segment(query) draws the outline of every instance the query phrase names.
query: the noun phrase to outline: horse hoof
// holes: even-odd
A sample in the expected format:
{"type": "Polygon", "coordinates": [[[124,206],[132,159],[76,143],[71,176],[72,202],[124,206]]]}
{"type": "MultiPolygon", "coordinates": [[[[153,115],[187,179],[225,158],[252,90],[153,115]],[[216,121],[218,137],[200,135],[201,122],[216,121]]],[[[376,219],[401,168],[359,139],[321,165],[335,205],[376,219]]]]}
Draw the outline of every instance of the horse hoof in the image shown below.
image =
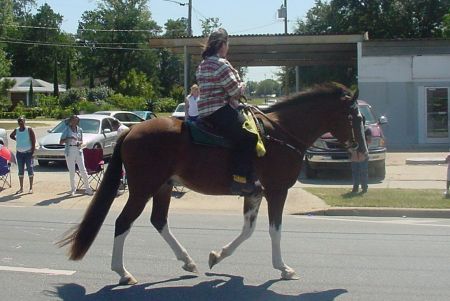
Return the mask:
{"type": "Polygon", "coordinates": [[[134,277],[130,275],[131,276],[126,276],[121,278],[119,282],[119,285],[134,285],[138,283],[138,281],[134,277]]]}
{"type": "Polygon", "coordinates": [[[211,270],[213,266],[218,263],[219,256],[216,251],[211,251],[209,255],[209,267],[211,270]]]}
{"type": "Polygon", "coordinates": [[[186,264],[181,267],[186,271],[194,273],[197,273],[198,275],[198,271],[195,263],[188,263],[190,264],[186,264]]]}
{"type": "Polygon", "coordinates": [[[301,278],[296,274],[296,272],[294,270],[286,270],[282,272],[281,277],[284,280],[297,280],[301,278]]]}

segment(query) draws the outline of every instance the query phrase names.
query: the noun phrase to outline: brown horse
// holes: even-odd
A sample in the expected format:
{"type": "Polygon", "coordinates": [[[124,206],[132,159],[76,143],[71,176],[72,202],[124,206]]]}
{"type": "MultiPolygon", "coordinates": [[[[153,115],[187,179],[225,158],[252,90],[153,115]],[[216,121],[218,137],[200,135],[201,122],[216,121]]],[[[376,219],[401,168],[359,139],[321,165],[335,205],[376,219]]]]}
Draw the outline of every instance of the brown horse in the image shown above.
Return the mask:
{"type": "MultiPolygon", "coordinates": [[[[127,172],[130,197],[115,223],[115,234],[111,268],[120,275],[120,284],[136,284],[136,279],[124,268],[123,257],[124,242],[132,224],[141,213],[149,199],[153,197],[153,206],[151,216],[151,222],[172,249],[178,259],[184,262],[183,269],[192,272],[197,272],[196,265],[186,250],[177,240],[171,232],[168,223],[168,213],[174,180],[197,192],[213,195],[228,195],[231,179],[230,150],[224,148],[203,146],[192,143],[188,130],[183,122],[172,118],[156,118],[137,125],[119,138],[112,157],[102,182],[91,202],[81,223],[73,229],[59,244],[63,245],[70,244],[69,257],[73,260],[80,260],[84,256],[93,242],[106,216],[115,197],[120,182],[122,162],[127,172]]],[[[280,270],[282,279],[298,279],[295,271],[283,262],[280,245],[282,218],[282,213],[288,190],[296,182],[300,172],[304,152],[318,137],[327,132],[331,132],[338,140],[346,145],[359,145],[360,151],[366,152],[364,136],[362,132],[361,118],[356,103],[356,97],[345,87],[335,84],[326,84],[295,95],[256,114],[265,124],[265,144],[267,152],[265,156],[254,159],[256,174],[263,187],[264,192],[244,197],[244,226],[239,236],[220,250],[211,252],[209,258],[210,268],[233,253],[242,242],[249,238],[254,230],[259,207],[263,196],[267,199],[270,227],[269,231],[272,242],[272,263],[274,268],[280,270]]]]}

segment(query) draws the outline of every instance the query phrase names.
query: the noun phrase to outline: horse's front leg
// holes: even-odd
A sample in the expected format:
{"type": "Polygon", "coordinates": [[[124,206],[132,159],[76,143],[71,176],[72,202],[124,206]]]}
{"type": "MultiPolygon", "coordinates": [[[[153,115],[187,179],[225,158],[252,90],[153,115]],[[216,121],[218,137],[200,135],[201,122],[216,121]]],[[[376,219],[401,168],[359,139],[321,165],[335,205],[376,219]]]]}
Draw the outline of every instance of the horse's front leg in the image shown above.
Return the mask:
{"type": "Polygon", "coordinates": [[[153,198],[153,205],[151,217],[151,223],[157,230],[163,238],[168,244],[174,253],[177,259],[184,262],[183,269],[189,272],[198,273],[198,271],[195,263],[189,255],[187,251],[178,241],[172,233],[168,224],[167,219],[170,202],[171,194],[173,186],[168,184],[164,184],[160,189],[157,194],[153,198]]]}
{"type": "Polygon", "coordinates": [[[257,217],[263,194],[262,191],[258,191],[258,192],[244,198],[244,224],[240,235],[231,242],[225,246],[219,251],[211,251],[209,257],[209,267],[212,268],[213,266],[232,254],[241,244],[251,236],[254,231],[256,225],[256,221],[257,217]]]}
{"type": "Polygon", "coordinates": [[[281,239],[282,217],[283,210],[285,202],[287,195],[287,189],[278,189],[276,190],[266,190],[265,194],[268,204],[269,226],[269,231],[271,239],[272,245],[272,263],[274,268],[280,270],[282,279],[291,280],[299,279],[295,271],[290,267],[285,264],[282,258],[281,251],[281,239]]]}

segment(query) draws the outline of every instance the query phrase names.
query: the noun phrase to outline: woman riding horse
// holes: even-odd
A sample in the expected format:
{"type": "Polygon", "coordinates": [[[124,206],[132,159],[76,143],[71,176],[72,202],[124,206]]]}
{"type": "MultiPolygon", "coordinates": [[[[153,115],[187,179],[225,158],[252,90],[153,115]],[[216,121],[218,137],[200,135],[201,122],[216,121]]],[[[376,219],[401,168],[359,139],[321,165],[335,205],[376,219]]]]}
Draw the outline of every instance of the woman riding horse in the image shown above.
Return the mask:
{"type": "Polygon", "coordinates": [[[239,103],[238,101],[245,89],[245,84],[241,81],[238,73],[226,59],[228,48],[228,35],[225,29],[221,28],[210,34],[206,47],[202,54],[203,60],[198,67],[196,74],[197,80],[200,87],[200,97],[198,103],[199,116],[206,121],[214,126],[219,132],[223,136],[232,142],[233,146],[232,161],[232,167],[233,171],[230,190],[232,194],[242,195],[251,194],[261,189],[259,182],[255,182],[255,178],[253,174],[253,158],[255,154],[255,148],[258,136],[242,128],[246,118],[242,114],[238,109],[239,103]]]}

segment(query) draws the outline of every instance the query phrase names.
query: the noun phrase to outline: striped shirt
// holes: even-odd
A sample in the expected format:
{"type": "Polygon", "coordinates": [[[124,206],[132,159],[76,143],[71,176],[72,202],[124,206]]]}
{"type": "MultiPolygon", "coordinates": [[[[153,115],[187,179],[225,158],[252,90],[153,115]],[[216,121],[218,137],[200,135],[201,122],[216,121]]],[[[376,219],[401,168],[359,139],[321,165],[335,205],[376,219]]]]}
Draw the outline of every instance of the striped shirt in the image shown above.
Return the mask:
{"type": "Polygon", "coordinates": [[[238,73],[226,59],[215,56],[210,56],[203,60],[197,69],[196,74],[197,81],[200,89],[200,95],[197,103],[199,115],[201,118],[209,115],[225,105],[229,104],[235,108],[237,105],[237,101],[241,95],[241,81],[238,73]]]}

